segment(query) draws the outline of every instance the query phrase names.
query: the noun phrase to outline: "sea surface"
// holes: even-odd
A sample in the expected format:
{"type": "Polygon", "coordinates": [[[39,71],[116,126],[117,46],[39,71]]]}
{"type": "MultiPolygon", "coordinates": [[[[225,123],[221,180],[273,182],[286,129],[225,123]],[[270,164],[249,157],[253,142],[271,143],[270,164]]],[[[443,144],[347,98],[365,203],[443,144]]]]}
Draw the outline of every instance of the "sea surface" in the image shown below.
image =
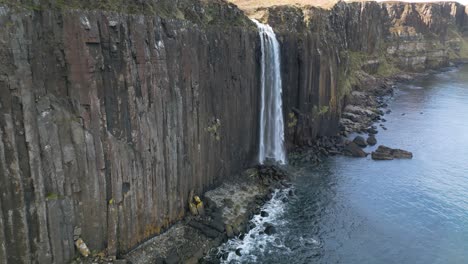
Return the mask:
{"type": "Polygon", "coordinates": [[[374,263],[408,263],[415,264],[442,263],[468,263],[468,66],[461,66],[399,86],[388,107],[392,112],[384,116],[387,122],[379,123],[378,144],[412,151],[415,157],[411,160],[374,161],[369,158],[330,157],[319,166],[304,165],[293,168],[297,175],[293,182],[294,196],[288,196],[288,190],[276,192],[273,199],[263,207],[269,213],[268,217],[255,216],[253,220],[256,226],[244,239],[231,239],[220,250],[230,253],[225,263],[374,263]],[[274,235],[261,234],[264,222],[274,224],[276,231],[274,235]],[[234,253],[235,249],[240,249],[241,257],[234,253]],[[381,123],[387,130],[381,129],[381,123]]]}

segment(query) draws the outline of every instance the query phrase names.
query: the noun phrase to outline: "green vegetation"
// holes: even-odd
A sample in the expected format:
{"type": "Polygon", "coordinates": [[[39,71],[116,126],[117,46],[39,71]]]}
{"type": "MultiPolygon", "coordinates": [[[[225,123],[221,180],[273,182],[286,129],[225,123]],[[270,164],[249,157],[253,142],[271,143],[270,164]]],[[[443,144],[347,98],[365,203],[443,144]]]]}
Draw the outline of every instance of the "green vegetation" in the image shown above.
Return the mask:
{"type": "Polygon", "coordinates": [[[359,79],[356,74],[361,69],[365,55],[364,53],[358,52],[345,51],[340,54],[341,58],[347,59],[347,62],[339,66],[338,83],[338,97],[340,101],[348,94],[352,91],[353,87],[359,83],[359,79]]]}
{"type": "Polygon", "coordinates": [[[210,134],[214,136],[217,141],[221,141],[220,140],[219,128],[221,127],[221,123],[219,119],[215,119],[212,124],[212,125],[206,128],[206,131],[210,133],[210,134]]]}
{"type": "Polygon", "coordinates": [[[379,64],[376,75],[383,77],[386,77],[394,75],[400,72],[400,70],[396,67],[394,62],[383,55],[382,54],[379,58],[379,64]]]}
{"type": "Polygon", "coordinates": [[[46,199],[47,201],[58,200],[62,198],[59,194],[55,193],[49,193],[46,195],[46,199]]]}
{"type": "Polygon", "coordinates": [[[329,109],[329,107],[327,106],[322,106],[320,109],[320,111],[318,113],[319,116],[322,116],[328,113],[329,109]]]}
{"type": "Polygon", "coordinates": [[[320,108],[316,106],[314,106],[312,110],[312,113],[313,119],[319,118],[325,116],[329,111],[329,106],[321,106],[320,108]]]}
{"type": "Polygon", "coordinates": [[[468,59],[468,39],[464,38],[462,38],[461,44],[461,48],[459,53],[460,57],[461,58],[468,59]]]}
{"type": "Polygon", "coordinates": [[[388,77],[399,73],[401,69],[397,68],[397,64],[393,58],[386,54],[387,47],[385,45],[380,48],[378,53],[373,54],[369,54],[362,52],[347,51],[341,54],[341,57],[347,59],[347,63],[340,65],[338,84],[338,98],[341,99],[352,91],[354,86],[360,85],[360,77],[364,73],[363,66],[370,60],[374,60],[378,61],[377,69],[370,74],[380,77],[388,77]]]}
{"type": "Polygon", "coordinates": [[[298,119],[297,118],[295,114],[296,113],[290,112],[288,115],[289,118],[288,125],[289,128],[293,128],[297,126],[298,119]]]}

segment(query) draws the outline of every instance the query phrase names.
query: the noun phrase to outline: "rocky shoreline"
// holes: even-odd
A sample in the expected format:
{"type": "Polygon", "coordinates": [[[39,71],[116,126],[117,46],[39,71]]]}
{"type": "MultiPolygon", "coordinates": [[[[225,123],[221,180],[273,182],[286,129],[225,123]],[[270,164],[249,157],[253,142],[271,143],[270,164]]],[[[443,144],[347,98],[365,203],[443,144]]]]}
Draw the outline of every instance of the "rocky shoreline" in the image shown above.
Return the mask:
{"type": "Polygon", "coordinates": [[[287,172],[273,164],[249,169],[239,175],[224,182],[218,187],[205,193],[201,198],[205,206],[204,215],[189,216],[169,229],[164,233],[148,241],[129,253],[121,257],[129,263],[135,264],[140,263],[213,263],[227,257],[226,252],[212,252],[228,239],[240,236],[248,232],[252,227],[249,223],[254,214],[266,214],[259,209],[263,204],[270,200],[275,190],[282,189],[290,187],[287,172]],[[207,254],[219,256],[219,259],[203,259],[207,254]]]}

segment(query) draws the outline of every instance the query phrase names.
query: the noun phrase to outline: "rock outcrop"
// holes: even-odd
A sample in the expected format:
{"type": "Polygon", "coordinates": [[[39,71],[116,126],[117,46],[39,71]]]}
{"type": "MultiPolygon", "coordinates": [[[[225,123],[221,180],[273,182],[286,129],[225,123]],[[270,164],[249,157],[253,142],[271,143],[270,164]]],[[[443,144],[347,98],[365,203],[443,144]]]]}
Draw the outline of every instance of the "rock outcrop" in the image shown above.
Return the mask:
{"type": "Polygon", "coordinates": [[[344,155],[354,157],[362,158],[367,156],[368,155],[365,151],[364,152],[360,146],[359,146],[354,142],[348,142],[350,143],[346,144],[342,151],[344,155]]]}
{"type": "Polygon", "coordinates": [[[413,158],[413,154],[411,152],[399,149],[393,149],[382,145],[378,147],[376,151],[372,152],[371,157],[375,160],[384,160],[403,159],[411,159],[413,158]]]}
{"type": "MultiPolygon", "coordinates": [[[[260,43],[255,26],[238,8],[221,0],[61,1],[10,0],[0,7],[0,203],[0,263],[65,263],[78,254],[74,245],[74,230],[81,229],[80,237],[92,252],[105,250],[111,256],[125,253],[184,217],[188,209],[187,201],[191,190],[198,194],[255,162],[258,144],[259,104],[260,43]]],[[[466,35],[468,20],[464,6],[453,3],[419,4],[393,3],[340,3],[329,10],[312,7],[279,6],[258,10],[257,17],[273,26],[281,42],[284,108],[287,146],[311,145],[318,136],[335,135],[340,129],[339,120],[352,90],[362,92],[368,87],[383,95],[388,87],[371,76],[385,77],[401,71],[416,71],[448,65],[449,61],[468,58],[466,35]]],[[[345,110],[348,123],[355,118],[373,118],[377,113],[350,106],[345,110]]],[[[362,100],[362,94],[354,93],[354,101],[362,100]]]]}

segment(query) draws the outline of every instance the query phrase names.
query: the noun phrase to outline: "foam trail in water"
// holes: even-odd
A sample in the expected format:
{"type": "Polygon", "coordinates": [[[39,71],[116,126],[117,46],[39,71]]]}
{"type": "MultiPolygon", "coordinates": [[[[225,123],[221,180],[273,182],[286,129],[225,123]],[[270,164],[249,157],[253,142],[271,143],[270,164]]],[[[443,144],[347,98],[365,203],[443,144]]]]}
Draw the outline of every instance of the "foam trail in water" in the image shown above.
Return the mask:
{"type": "Polygon", "coordinates": [[[284,190],[276,190],[273,195],[273,198],[262,207],[262,211],[268,212],[269,216],[263,217],[260,215],[255,215],[250,222],[254,224],[254,227],[246,234],[244,239],[236,238],[230,240],[224,244],[219,249],[221,255],[224,252],[229,252],[227,259],[222,261],[224,263],[249,263],[258,261],[257,256],[260,252],[261,255],[271,253],[269,252],[265,252],[266,248],[273,248],[276,250],[280,250],[291,251],[285,245],[279,230],[277,230],[278,233],[270,235],[264,233],[266,223],[271,224],[277,228],[286,224],[285,220],[281,219],[284,213],[285,207],[285,203],[281,200],[286,197],[289,189],[284,190]],[[235,251],[240,248],[242,256],[237,256],[235,251]]]}
{"type": "Polygon", "coordinates": [[[284,144],[284,123],[282,107],[282,84],[280,62],[280,46],[273,29],[268,25],[263,24],[253,19],[258,28],[261,41],[261,102],[260,125],[259,161],[261,165],[268,159],[274,160],[282,164],[286,164],[286,154],[284,144]]]}

